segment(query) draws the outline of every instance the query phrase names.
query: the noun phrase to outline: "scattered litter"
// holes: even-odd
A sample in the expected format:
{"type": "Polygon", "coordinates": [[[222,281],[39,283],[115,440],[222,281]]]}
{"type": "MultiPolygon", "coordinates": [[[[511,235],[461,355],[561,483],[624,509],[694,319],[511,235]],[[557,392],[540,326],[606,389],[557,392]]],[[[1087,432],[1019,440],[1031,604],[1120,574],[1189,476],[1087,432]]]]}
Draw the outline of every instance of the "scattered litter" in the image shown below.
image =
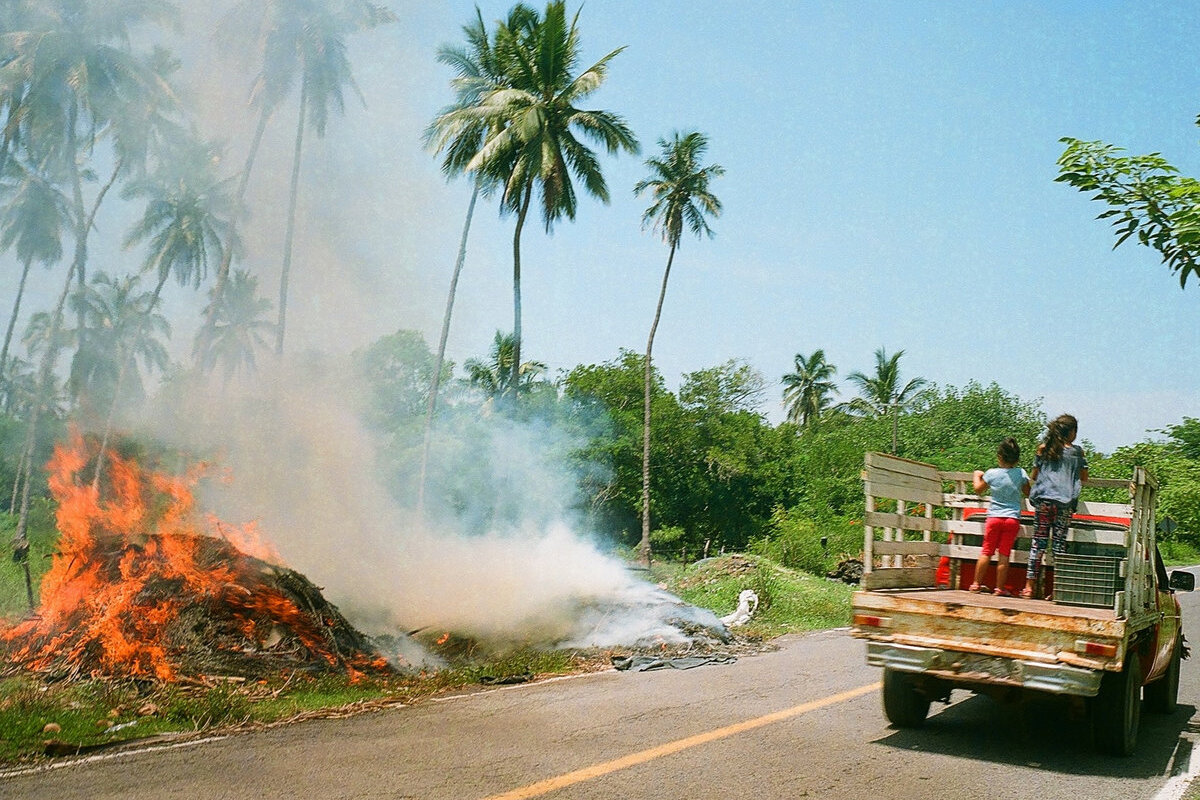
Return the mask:
{"type": "Polygon", "coordinates": [[[612,663],[617,670],[637,672],[668,668],[682,670],[710,664],[724,664],[736,662],[737,657],[732,655],[713,655],[709,656],[689,656],[669,658],[663,658],[651,656],[613,656],[612,663]]]}
{"type": "Polygon", "coordinates": [[[728,627],[734,627],[746,624],[757,610],[759,603],[758,595],[754,590],[746,589],[739,594],[737,607],[733,613],[721,618],[721,622],[728,627]]]}

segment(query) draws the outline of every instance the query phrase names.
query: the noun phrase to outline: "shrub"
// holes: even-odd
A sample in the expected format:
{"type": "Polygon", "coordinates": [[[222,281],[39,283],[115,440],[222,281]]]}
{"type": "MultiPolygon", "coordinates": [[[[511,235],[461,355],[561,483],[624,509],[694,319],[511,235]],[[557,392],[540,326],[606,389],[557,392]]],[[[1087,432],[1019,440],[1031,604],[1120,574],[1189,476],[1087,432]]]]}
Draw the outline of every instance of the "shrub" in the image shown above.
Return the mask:
{"type": "Polygon", "coordinates": [[[749,551],[787,567],[822,576],[832,570],[842,558],[860,556],[862,549],[862,528],[859,521],[833,516],[823,519],[815,519],[799,509],[777,509],[772,517],[769,535],[750,543],[749,551]]]}

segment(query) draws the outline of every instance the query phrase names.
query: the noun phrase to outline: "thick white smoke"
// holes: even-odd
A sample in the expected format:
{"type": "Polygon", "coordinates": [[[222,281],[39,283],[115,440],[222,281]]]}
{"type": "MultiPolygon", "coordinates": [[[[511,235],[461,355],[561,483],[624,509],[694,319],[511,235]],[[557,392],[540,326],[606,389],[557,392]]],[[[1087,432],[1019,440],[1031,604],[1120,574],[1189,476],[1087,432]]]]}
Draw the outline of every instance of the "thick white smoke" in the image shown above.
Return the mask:
{"type": "Polygon", "coordinates": [[[421,628],[443,630],[498,643],[576,646],[634,645],[650,641],[680,642],[688,638],[672,621],[680,620],[720,629],[713,614],[687,605],[638,577],[581,535],[571,507],[574,494],[569,471],[549,455],[570,449],[548,425],[521,426],[499,415],[473,425],[471,435],[482,438],[453,473],[471,475],[474,495],[485,508],[460,507],[424,523],[392,499],[376,466],[377,445],[359,422],[353,392],[343,383],[315,373],[279,370],[256,381],[257,392],[244,396],[217,388],[193,390],[184,409],[167,410],[155,434],[200,452],[212,453],[232,469],[232,481],[212,488],[202,501],[230,523],[256,522],[290,566],[306,574],[358,625],[370,633],[394,633],[421,628]],[[493,512],[498,500],[505,512],[501,518],[493,512]]]}

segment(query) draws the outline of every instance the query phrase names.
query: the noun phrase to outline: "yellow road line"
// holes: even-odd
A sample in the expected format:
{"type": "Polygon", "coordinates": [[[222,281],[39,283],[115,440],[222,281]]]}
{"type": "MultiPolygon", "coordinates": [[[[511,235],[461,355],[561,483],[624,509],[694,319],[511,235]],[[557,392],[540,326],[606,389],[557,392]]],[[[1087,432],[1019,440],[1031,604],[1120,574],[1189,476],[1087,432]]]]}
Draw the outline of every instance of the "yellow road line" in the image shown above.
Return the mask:
{"type": "Polygon", "coordinates": [[[871,683],[845,692],[745,721],[667,743],[622,757],[549,778],[499,794],[490,796],[483,800],[523,800],[544,795],[550,792],[701,745],[795,717],[805,713],[859,697],[879,689],[880,683],[871,683]]]}

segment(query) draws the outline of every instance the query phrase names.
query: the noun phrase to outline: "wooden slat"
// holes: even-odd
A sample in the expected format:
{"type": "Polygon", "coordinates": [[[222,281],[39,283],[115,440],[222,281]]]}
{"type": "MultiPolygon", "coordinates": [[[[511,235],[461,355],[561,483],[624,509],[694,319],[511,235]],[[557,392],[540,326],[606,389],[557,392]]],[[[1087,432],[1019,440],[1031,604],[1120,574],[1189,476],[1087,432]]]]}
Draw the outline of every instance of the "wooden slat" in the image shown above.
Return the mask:
{"type": "Polygon", "coordinates": [[[882,483],[871,479],[866,485],[865,489],[866,493],[874,497],[938,505],[941,504],[943,496],[940,490],[921,489],[889,483],[882,483]]]}
{"type": "Polygon", "coordinates": [[[862,589],[915,588],[930,587],[934,586],[936,577],[936,567],[927,568],[911,568],[877,569],[869,573],[863,574],[862,589]]]}
{"type": "Polygon", "coordinates": [[[872,526],[877,526],[900,529],[911,531],[936,531],[941,529],[937,526],[940,520],[924,517],[903,516],[899,514],[878,512],[868,512],[865,517],[865,524],[872,526]]]}
{"type": "Polygon", "coordinates": [[[1100,516],[1122,517],[1127,519],[1131,517],[1132,513],[1132,505],[1121,503],[1106,503],[1090,501],[1081,501],[1078,506],[1076,513],[1089,515],[1100,516]]]}
{"type": "Polygon", "coordinates": [[[936,556],[940,555],[940,544],[936,542],[918,541],[885,541],[875,543],[873,552],[878,555],[917,555],[936,556]]]}
{"type": "Polygon", "coordinates": [[[939,474],[935,467],[927,464],[876,452],[868,452],[865,457],[865,463],[869,472],[882,471],[912,476],[932,482],[940,482],[939,474]]]}
{"type": "MultiPolygon", "coordinates": [[[[1130,484],[1130,479],[1091,478],[1083,482],[1083,486],[1095,488],[1128,488],[1130,484]]],[[[973,472],[966,472],[945,471],[940,473],[942,480],[946,482],[963,481],[970,483],[973,481],[973,472]]]]}
{"type": "MultiPolygon", "coordinates": [[[[954,545],[942,545],[942,553],[954,559],[966,560],[974,562],[981,556],[982,548],[978,546],[954,545]]],[[[1016,564],[1027,565],[1029,558],[1029,551],[1013,549],[1010,558],[1010,564],[1016,564]]]]}
{"type": "MultiPolygon", "coordinates": [[[[962,535],[983,536],[986,523],[982,521],[945,520],[922,517],[902,516],[897,514],[878,512],[869,512],[864,519],[866,525],[921,532],[927,531],[962,535]]],[[[1068,542],[1082,542],[1124,547],[1127,532],[1121,530],[1085,529],[1072,527],[1068,531],[1068,542]]],[[[1019,539],[1030,539],[1033,534],[1033,525],[1025,524],[1020,527],[1019,539]]]]}

